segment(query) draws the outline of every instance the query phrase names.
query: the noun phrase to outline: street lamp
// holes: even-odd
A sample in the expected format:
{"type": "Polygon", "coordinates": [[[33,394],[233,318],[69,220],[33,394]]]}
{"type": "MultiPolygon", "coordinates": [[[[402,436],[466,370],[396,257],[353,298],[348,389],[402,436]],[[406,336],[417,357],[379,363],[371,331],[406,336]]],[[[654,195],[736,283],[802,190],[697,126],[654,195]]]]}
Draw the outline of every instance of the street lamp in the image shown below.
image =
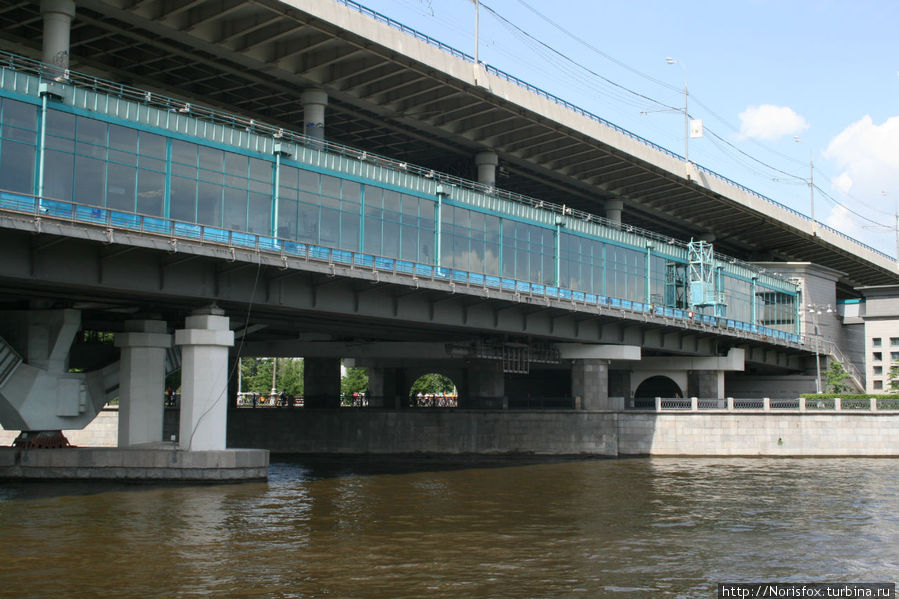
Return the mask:
{"type": "Polygon", "coordinates": [[[808,313],[811,314],[814,325],[815,353],[816,359],[816,393],[820,394],[822,392],[821,387],[821,380],[820,357],[819,343],[820,339],[818,315],[822,314],[822,310],[829,314],[833,313],[833,309],[830,304],[825,305],[817,304],[807,304],[808,313]]]}
{"type": "Polygon", "coordinates": [[[684,79],[684,86],[683,90],[684,96],[684,108],[683,106],[685,134],[684,132],[685,146],[685,162],[686,176],[688,180],[690,179],[689,152],[689,127],[688,104],[688,91],[685,65],[681,62],[671,57],[666,57],[666,63],[670,65],[678,64],[682,67],[684,79]]]}

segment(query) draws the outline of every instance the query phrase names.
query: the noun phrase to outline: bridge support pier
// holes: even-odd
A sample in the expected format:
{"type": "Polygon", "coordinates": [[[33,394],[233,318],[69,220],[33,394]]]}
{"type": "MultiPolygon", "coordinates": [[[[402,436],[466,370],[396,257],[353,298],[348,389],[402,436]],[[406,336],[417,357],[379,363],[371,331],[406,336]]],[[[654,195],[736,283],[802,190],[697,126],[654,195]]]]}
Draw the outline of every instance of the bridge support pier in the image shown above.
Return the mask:
{"type": "Polygon", "coordinates": [[[304,112],[304,132],[307,136],[318,139],[324,139],[325,135],[325,111],[328,101],[328,97],[326,92],[320,89],[307,89],[302,93],[300,97],[304,112]]]}
{"type": "Polygon", "coordinates": [[[498,360],[472,361],[466,368],[467,376],[466,384],[467,388],[464,393],[460,393],[459,402],[459,408],[490,408],[497,409],[507,407],[504,405],[505,383],[502,362],[498,360]]]}
{"type": "Polygon", "coordinates": [[[572,393],[575,398],[576,409],[591,410],[606,410],[611,409],[609,401],[609,361],[601,359],[575,359],[572,365],[572,393]]]}
{"type": "Polygon", "coordinates": [[[379,404],[372,406],[393,409],[400,409],[407,406],[408,397],[403,401],[404,384],[405,380],[401,369],[386,367],[368,367],[368,374],[369,392],[373,401],[379,404]]]}
{"type": "Polygon", "coordinates": [[[118,447],[125,447],[146,443],[162,441],[164,406],[163,399],[165,375],[165,350],[171,346],[172,336],[167,333],[166,322],[157,320],[133,320],[125,322],[126,332],[116,334],[115,345],[121,349],[120,368],[118,438],[118,447]]]}
{"type": "Polygon", "coordinates": [[[340,408],[340,358],[306,358],[304,366],[304,391],[306,408],[340,408]]]}
{"type": "Polygon", "coordinates": [[[624,204],[622,200],[610,199],[605,201],[604,205],[606,218],[617,223],[621,223],[623,207],[624,204]]]}
{"type": "Polygon", "coordinates": [[[43,62],[54,65],[63,71],[69,67],[71,21],[75,17],[76,7],[74,0],[41,0],[41,11],[43,18],[43,45],[42,58],[43,62]]]}
{"type": "Polygon", "coordinates": [[[688,376],[687,395],[691,397],[714,398],[721,398],[726,397],[724,381],[724,370],[693,370],[688,372],[688,376]]]}
{"type": "Polygon", "coordinates": [[[496,169],[498,165],[498,157],[496,153],[491,151],[479,152],[475,157],[475,162],[477,166],[478,178],[478,182],[491,187],[495,187],[496,183],[496,169]]]}
{"type": "Polygon", "coordinates": [[[175,331],[175,344],[182,346],[182,387],[179,434],[179,447],[189,450],[222,450],[226,447],[228,359],[229,348],[234,344],[234,333],[229,328],[229,318],[224,315],[224,311],[215,306],[199,310],[185,319],[185,329],[175,331]]]}

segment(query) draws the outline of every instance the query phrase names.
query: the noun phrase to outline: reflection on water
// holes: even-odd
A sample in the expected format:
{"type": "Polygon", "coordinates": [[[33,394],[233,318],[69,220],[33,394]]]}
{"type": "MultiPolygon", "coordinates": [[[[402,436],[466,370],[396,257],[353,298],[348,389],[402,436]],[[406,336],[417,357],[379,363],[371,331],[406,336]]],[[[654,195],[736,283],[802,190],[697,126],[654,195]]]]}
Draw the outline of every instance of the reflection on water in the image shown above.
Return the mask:
{"type": "Polygon", "coordinates": [[[717,581],[895,581],[899,566],[899,479],[893,460],[837,459],[656,459],[557,461],[494,460],[455,462],[421,459],[296,459],[272,463],[269,483],[216,486],[5,484],[0,487],[0,587],[17,593],[95,596],[235,595],[253,597],[562,597],[713,597],[717,581]]]}

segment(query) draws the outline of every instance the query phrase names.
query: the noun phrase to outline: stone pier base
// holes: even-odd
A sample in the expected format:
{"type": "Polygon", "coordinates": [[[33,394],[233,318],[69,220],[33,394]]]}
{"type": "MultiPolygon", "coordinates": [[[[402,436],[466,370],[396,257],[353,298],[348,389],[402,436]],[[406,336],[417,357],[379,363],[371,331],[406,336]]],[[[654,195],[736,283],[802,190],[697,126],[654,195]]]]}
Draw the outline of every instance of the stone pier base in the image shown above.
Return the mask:
{"type": "Polygon", "coordinates": [[[210,451],[187,451],[173,448],[171,444],[158,443],[124,448],[80,448],[25,450],[10,448],[0,448],[0,479],[40,479],[161,481],[234,482],[266,480],[269,461],[269,451],[260,449],[230,449],[210,451]]]}

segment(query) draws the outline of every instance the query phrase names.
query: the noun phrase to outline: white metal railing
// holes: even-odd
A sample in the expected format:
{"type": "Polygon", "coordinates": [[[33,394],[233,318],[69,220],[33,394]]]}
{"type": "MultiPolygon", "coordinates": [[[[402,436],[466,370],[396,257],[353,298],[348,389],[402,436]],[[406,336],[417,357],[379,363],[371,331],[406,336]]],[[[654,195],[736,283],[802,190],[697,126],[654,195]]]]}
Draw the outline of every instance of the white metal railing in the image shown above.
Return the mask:
{"type": "Polygon", "coordinates": [[[765,397],[759,398],[700,398],[696,397],[686,398],[631,398],[626,401],[626,410],[675,413],[720,412],[750,412],[781,413],[798,412],[802,413],[837,412],[848,413],[871,412],[899,412],[899,399],[874,397],[866,398],[790,398],[782,399],[765,397]]]}

